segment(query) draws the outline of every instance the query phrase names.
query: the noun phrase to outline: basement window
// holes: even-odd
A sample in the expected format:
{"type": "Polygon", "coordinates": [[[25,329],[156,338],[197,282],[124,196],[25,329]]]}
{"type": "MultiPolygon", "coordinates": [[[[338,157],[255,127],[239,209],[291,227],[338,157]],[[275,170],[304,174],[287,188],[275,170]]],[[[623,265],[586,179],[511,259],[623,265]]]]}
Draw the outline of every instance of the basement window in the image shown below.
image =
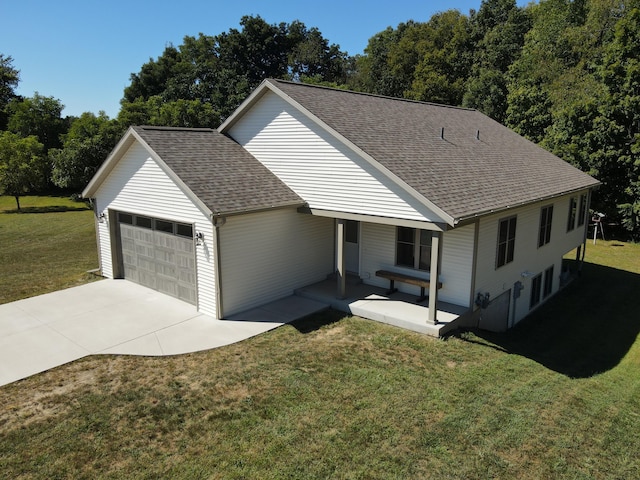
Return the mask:
{"type": "Polygon", "coordinates": [[[546,269],[544,275],[544,282],[543,299],[551,295],[553,288],[553,279],[554,265],[546,269]]]}
{"type": "Polygon", "coordinates": [[[542,283],[542,274],[539,274],[533,278],[531,287],[530,310],[540,303],[542,283]]]}

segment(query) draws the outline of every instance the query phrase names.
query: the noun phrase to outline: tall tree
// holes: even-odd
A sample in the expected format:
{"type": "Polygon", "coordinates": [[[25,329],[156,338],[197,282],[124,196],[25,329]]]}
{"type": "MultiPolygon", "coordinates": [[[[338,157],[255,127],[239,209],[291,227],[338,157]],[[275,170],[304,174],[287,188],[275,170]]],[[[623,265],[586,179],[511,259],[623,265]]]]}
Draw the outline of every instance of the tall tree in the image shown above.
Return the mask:
{"type": "MultiPolygon", "coordinates": [[[[455,10],[450,10],[434,15],[427,23],[417,26],[418,32],[417,38],[414,44],[419,56],[410,88],[405,93],[405,97],[418,100],[454,105],[461,105],[464,93],[466,82],[470,74],[472,62],[472,47],[468,17],[455,10]]],[[[403,45],[406,35],[400,43],[402,49],[407,49],[403,45]]]]}
{"type": "Polygon", "coordinates": [[[260,17],[246,16],[240,20],[241,29],[232,29],[214,36],[201,34],[197,37],[187,36],[179,47],[169,46],[158,60],[152,59],[142,67],[140,72],[131,76],[131,85],[126,88],[119,117],[120,121],[126,122],[134,118],[141,118],[148,121],[168,119],[173,122],[183,118],[192,124],[197,123],[201,126],[211,126],[230,114],[262,80],[269,77],[301,80],[311,78],[315,81],[343,82],[346,76],[347,56],[335,45],[330,45],[316,28],[309,29],[301,22],[269,24],[260,17]],[[211,106],[198,109],[195,104],[186,102],[198,102],[211,106]],[[211,115],[209,119],[202,118],[207,114],[211,115]],[[159,102],[167,105],[160,108],[159,102]],[[152,113],[161,110],[159,115],[152,113]]]}
{"type": "Polygon", "coordinates": [[[49,156],[52,166],[52,179],[54,184],[60,188],[80,190],[87,184],[102,163],[116,144],[122,133],[122,129],[116,121],[110,120],[104,112],[100,112],[97,116],[92,113],[86,112],[73,121],[67,134],[63,136],[63,149],[50,149],[49,156]]]}
{"type": "Polygon", "coordinates": [[[471,76],[467,83],[463,101],[464,106],[478,109],[498,121],[503,122],[506,115],[507,105],[507,73],[510,66],[519,56],[524,42],[524,37],[531,26],[530,17],[527,10],[517,7],[515,0],[483,0],[477,13],[472,11],[470,20],[472,36],[475,51],[471,76]]]}
{"type": "Polygon", "coordinates": [[[44,178],[45,162],[42,145],[34,135],[24,138],[9,131],[0,132],[0,193],[15,197],[17,209],[21,210],[20,197],[41,187],[44,178]]]}
{"type": "Polygon", "coordinates": [[[61,135],[67,130],[68,126],[65,120],[61,117],[61,113],[64,107],[59,100],[52,97],[40,96],[37,91],[33,97],[28,97],[21,100],[15,100],[10,103],[8,107],[9,115],[8,130],[25,137],[32,135],[36,136],[40,142],[44,145],[45,151],[51,148],[59,148],[62,142],[61,135]]]}
{"type": "Polygon", "coordinates": [[[6,129],[8,118],[7,106],[13,99],[17,98],[15,91],[20,81],[19,71],[13,67],[13,60],[11,56],[6,56],[0,52],[0,131],[6,129]]]}
{"type": "Polygon", "coordinates": [[[396,29],[390,27],[376,34],[369,39],[364,55],[360,56],[356,59],[356,73],[350,81],[353,88],[375,94],[397,97],[402,97],[404,93],[410,86],[418,59],[416,50],[411,49],[408,53],[414,56],[404,62],[405,67],[400,75],[397,66],[400,62],[394,58],[396,46],[407,30],[411,29],[416,22],[400,23],[396,29]]]}

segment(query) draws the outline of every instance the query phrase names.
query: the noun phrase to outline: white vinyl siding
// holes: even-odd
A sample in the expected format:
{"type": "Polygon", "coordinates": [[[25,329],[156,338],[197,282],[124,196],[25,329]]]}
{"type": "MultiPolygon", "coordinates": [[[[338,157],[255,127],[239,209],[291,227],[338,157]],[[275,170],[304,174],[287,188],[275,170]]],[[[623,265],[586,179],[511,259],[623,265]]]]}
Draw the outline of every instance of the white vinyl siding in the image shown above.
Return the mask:
{"type": "Polygon", "coordinates": [[[422,221],[442,221],[438,217],[379,172],[366,161],[272,92],[268,92],[257,104],[230,129],[229,134],[307,202],[312,209],[317,209],[422,221]]]}
{"type": "MultiPolygon", "coordinates": [[[[515,324],[529,313],[529,295],[532,279],[553,265],[555,278],[553,284],[553,294],[557,291],[559,284],[557,278],[562,270],[562,259],[564,255],[581,244],[584,238],[584,227],[577,228],[570,232],[566,231],[566,215],[553,215],[551,227],[550,242],[542,248],[538,248],[541,207],[549,205],[547,201],[513,209],[508,212],[485,217],[480,220],[479,227],[476,282],[476,293],[489,293],[491,299],[497,298],[502,293],[513,288],[514,282],[521,281],[524,287],[520,298],[515,301],[515,324]],[[514,260],[496,270],[495,261],[499,221],[507,216],[517,215],[517,224],[514,260]]],[[[554,212],[569,212],[570,196],[564,196],[553,200],[554,212]]],[[[513,312],[510,312],[510,326],[513,319],[513,312]]]]}
{"type": "MultiPolygon", "coordinates": [[[[464,227],[445,232],[442,241],[442,255],[440,279],[444,287],[438,292],[438,300],[462,306],[469,306],[473,264],[474,225],[469,225],[464,227]]],[[[361,232],[362,265],[361,270],[364,283],[385,288],[389,287],[389,281],[375,276],[375,271],[383,269],[401,272],[424,278],[430,278],[429,273],[395,265],[396,227],[387,225],[367,223],[362,223],[361,232]]],[[[419,287],[400,283],[395,284],[399,290],[408,293],[418,295],[420,291],[419,287]]]]}
{"type": "MultiPolygon", "coordinates": [[[[216,316],[216,298],[214,256],[214,239],[213,226],[207,217],[187,196],[153,159],[148,151],[139,142],[134,142],[95,193],[97,212],[101,213],[109,210],[120,211],[175,221],[188,224],[194,224],[194,230],[204,233],[204,245],[196,247],[196,261],[198,300],[198,310],[212,316],[216,316]]],[[[110,227],[115,228],[110,224],[117,219],[113,218],[108,222],[99,223],[98,232],[101,248],[100,256],[103,273],[106,277],[113,278],[114,272],[112,261],[110,227]]]]}
{"type": "Polygon", "coordinates": [[[228,217],[227,222],[220,228],[222,296],[223,313],[225,317],[293,294],[294,289],[323,280],[333,271],[334,239],[333,219],[301,214],[294,209],[279,209],[271,211],[228,217]]]}

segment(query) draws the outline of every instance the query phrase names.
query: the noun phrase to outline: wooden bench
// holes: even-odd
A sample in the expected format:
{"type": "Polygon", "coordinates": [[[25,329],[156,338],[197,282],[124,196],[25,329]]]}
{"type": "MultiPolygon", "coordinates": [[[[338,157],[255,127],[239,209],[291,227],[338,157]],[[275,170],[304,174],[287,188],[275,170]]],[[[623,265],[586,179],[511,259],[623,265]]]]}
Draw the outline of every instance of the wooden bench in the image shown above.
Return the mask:
{"type": "MultiPolygon", "coordinates": [[[[419,286],[421,290],[420,296],[417,300],[418,303],[426,300],[425,289],[430,288],[430,281],[425,279],[397,272],[394,272],[386,270],[376,270],[376,276],[390,280],[390,289],[385,293],[388,295],[398,291],[394,286],[396,281],[413,285],[419,286]]],[[[438,289],[442,288],[442,283],[438,281],[437,287],[438,289]]]]}

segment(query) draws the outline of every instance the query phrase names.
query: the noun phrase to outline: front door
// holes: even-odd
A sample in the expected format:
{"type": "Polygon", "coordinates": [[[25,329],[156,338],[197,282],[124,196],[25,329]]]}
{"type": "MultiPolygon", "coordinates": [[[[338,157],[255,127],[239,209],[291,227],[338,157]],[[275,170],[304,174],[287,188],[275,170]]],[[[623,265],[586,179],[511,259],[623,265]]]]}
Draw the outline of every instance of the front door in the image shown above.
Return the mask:
{"type": "Polygon", "coordinates": [[[347,272],[359,275],[359,263],[360,251],[359,247],[360,225],[359,221],[347,220],[345,232],[345,264],[347,272]]]}

